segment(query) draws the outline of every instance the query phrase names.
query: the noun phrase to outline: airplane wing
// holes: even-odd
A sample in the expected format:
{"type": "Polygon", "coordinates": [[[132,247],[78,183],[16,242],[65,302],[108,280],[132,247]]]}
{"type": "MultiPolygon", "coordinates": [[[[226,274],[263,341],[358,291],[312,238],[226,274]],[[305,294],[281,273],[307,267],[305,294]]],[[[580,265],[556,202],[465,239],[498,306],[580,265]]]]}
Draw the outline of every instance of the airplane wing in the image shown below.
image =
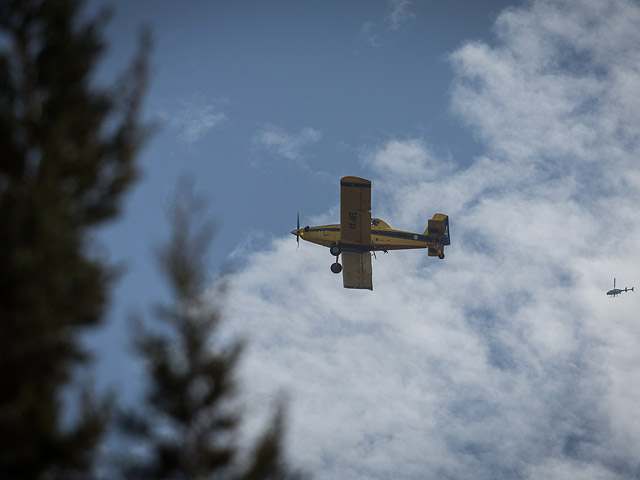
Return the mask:
{"type": "Polygon", "coordinates": [[[361,289],[366,289],[373,290],[372,279],[371,253],[367,252],[360,253],[346,252],[342,252],[343,274],[343,284],[344,288],[361,289]]]}
{"type": "Polygon", "coordinates": [[[341,242],[354,245],[371,245],[371,181],[357,177],[347,176],[341,179],[341,199],[340,224],[341,242]]]}

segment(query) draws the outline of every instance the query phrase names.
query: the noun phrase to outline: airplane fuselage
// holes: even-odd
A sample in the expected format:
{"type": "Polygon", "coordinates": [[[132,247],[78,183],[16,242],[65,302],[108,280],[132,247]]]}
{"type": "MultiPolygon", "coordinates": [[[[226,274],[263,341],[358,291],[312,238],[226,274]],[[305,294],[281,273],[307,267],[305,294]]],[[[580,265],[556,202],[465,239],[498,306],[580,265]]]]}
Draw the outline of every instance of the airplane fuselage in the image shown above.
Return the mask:
{"type": "Polygon", "coordinates": [[[443,251],[442,245],[444,241],[442,237],[430,235],[428,231],[422,234],[394,229],[381,219],[373,218],[371,228],[371,245],[351,245],[341,240],[340,225],[336,224],[299,228],[301,229],[290,232],[294,235],[299,232],[300,237],[306,241],[330,248],[337,245],[344,251],[382,251],[425,248],[431,247],[437,250],[436,254],[443,251]]]}

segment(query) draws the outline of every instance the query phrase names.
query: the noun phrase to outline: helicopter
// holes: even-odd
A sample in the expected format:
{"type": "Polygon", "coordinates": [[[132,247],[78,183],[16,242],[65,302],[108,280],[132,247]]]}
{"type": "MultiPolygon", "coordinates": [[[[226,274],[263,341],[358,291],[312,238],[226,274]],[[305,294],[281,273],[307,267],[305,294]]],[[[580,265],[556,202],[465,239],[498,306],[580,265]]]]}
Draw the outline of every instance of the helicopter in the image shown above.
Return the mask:
{"type": "Polygon", "coordinates": [[[623,289],[616,288],[616,279],[614,276],[614,280],[613,289],[608,291],[607,295],[614,297],[624,292],[630,291],[634,291],[634,287],[628,288],[627,286],[623,289]]]}

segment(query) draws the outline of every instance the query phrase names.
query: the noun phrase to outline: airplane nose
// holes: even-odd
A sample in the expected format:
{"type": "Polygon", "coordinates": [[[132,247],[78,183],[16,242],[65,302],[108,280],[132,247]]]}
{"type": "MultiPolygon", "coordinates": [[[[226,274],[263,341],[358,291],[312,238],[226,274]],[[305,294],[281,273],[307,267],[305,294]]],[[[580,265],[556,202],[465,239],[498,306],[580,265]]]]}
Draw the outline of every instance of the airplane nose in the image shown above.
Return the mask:
{"type": "Polygon", "coordinates": [[[295,230],[295,229],[291,231],[292,236],[293,235],[297,235],[298,234],[298,230],[295,230]]]}

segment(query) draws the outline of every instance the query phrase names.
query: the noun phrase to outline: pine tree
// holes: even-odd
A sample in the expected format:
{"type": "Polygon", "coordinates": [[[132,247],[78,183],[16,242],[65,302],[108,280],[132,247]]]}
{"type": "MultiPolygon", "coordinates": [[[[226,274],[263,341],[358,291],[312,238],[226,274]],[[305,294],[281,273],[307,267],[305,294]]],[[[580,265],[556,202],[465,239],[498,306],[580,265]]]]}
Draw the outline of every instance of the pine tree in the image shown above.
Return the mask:
{"type": "Polygon", "coordinates": [[[141,40],[140,50],[128,70],[113,89],[95,87],[91,79],[105,46],[100,34],[107,16],[80,21],[80,0],[1,0],[0,5],[0,479],[77,478],[91,477],[92,457],[106,427],[105,404],[109,402],[85,386],[76,418],[63,420],[64,407],[61,396],[78,368],[87,364],[90,356],[83,348],[77,336],[87,328],[101,324],[114,269],[91,251],[90,230],[117,215],[123,195],[136,179],[135,157],[147,130],[139,121],[140,106],[146,87],[146,69],[149,46],[148,35],[141,40]]]}
{"type": "Polygon", "coordinates": [[[173,237],[158,253],[159,265],[169,284],[174,304],[157,308],[157,319],[163,322],[163,328],[140,328],[136,345],[148,368],[149,392],[142,411],[130,412],[125,416],[126,431],[143,442],[145,452],[129,459],[125,469],[127,477],[134,479],[226,479],[248,480],[301,478],[285,463],[283,445],[283,405],[279,406],[271,424],[258,440],[251,451],[239,447],[235,442],[242,418],[237,405],[239,391],[236,379],[236,368],[243,351],[241,342],[220,342],[220,327],[224,286],[219,286],[214,299],[203,294],[207,276],[205,256],[213,231],[211,223],[202,212],[203,204],[191,189],[182,187],[169,213],[173,237]],[[240,465],[240,456],[246,465],[240,465]]]}

